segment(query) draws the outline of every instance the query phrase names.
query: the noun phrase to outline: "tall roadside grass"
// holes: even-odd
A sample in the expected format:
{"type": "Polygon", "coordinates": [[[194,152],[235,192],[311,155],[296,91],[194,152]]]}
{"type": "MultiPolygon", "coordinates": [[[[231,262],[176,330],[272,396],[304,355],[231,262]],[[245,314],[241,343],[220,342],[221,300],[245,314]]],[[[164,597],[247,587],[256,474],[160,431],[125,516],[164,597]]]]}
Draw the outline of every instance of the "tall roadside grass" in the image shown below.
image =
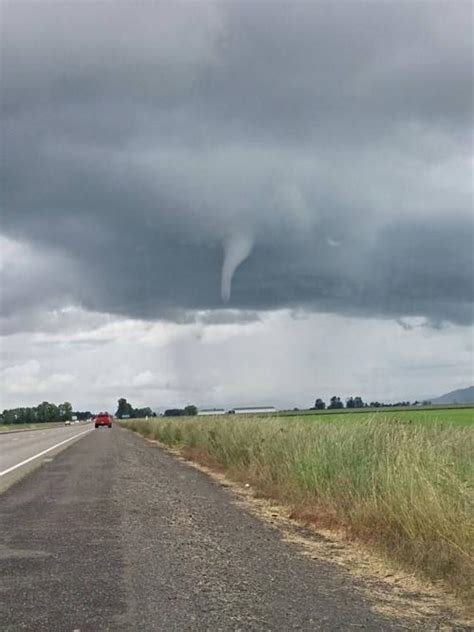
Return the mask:
{"type": "Polygon", "coordinates": [[[373,544],[398,562],[434,580],[443,579],[463,597],[472,597],[474,581],[474,522],[473,518],[474,482],[474,432],[472,428],[432,424],[411,425],[378,419],[343,422],[249,418],[222,417],[210,419],[191,418],[171,420],[127,421],[123,425],[180,450],[188,457],[223,470],[232,478],[251,483],[258,491],[292,507],[293,514],[306,517],[317,525],[342,527],[352,536],[373,544]]]}

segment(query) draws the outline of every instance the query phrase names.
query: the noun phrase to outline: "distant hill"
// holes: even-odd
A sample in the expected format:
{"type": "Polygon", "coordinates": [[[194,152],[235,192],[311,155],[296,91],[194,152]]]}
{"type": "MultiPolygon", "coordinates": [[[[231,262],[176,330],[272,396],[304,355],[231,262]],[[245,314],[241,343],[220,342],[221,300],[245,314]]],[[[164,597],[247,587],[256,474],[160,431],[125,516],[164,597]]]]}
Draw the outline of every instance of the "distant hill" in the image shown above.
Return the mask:
{"type": "Polygon", "coordinates": [[[437,398],[431,399],[432,404],[467,404],[474,403],[474,385],[466,388],[452,391],[437,398]]]}

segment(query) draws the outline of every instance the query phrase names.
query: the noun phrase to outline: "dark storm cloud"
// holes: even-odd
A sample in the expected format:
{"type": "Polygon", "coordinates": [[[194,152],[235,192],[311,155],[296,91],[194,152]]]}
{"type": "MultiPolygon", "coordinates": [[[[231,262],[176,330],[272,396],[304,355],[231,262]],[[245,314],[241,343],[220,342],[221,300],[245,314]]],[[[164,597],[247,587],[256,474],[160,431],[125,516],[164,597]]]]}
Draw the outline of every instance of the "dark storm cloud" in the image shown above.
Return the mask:
{"type": "MultiPolygon", "coordinates": [[[[222,309],[230,289],[230,317],[238,319],[259,310],[288,307],[382,316],[422,315],[433,321],[472,322],[472,228],[470,175],[471,75],[470,3],[305,3],[275,4],[241,3],[208,4],[40,3],[2,4],[2,172],[3,230],[9,238],[32,243],[47,257],[52,246],[70,261],[68,275],[60,265],[45,266],[42,283],[59,303],[67,299],[89,309],[142,317],[182,319],[185,311],[222,309]]],[[[16,277],[15,292],[44,307],[44,296],[16,277]]],[[[21,305],[15,297],[4,309],[16,311],[21,305]]]]}

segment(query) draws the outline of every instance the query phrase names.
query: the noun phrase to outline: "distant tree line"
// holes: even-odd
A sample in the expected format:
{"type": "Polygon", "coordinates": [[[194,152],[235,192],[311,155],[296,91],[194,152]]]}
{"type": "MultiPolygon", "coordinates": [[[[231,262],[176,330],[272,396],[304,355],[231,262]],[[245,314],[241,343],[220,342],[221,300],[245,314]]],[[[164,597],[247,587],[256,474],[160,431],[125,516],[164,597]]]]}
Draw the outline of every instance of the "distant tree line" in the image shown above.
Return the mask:
{"type": "MultiPolygon", "coordinates": [[[[313,409],[319,410],[332,409],[340,409],[344,408],[344,404],[341,400],[341,398],[337,396],[331,397],[328,407],[325,402],[321,398],[317,398],[313,407],[313,409]]],[[[361,398],[356,398],[359,399],[361,398]]]]}
{"type": "Polygon", "coordinates": [[[76,420],[83,421],[89,419],[93,417],[93,414],[89,411],[73,411],[72,413],[72,417],[78,419],[76,420]]]}
{"type": "MultiPolygon", "coordinates": [[[[371,401],[369,405],[371,407],[376,407],[374,408],[383,407],[401,407],[408,406],[412,405],[409,401],[404,401],[391,404],[375,401],[371,401]]],[[[420,403],[418,402],[414,402],[413,405],[418,405],[420,403]]],[[[430,402],[427,402],[423,404],[427,404],[430,402]]]]}
{"type": "Polygon", "coordinates": [[[196,405],[187,405],[182,409],[178,408],[168,409],[164,411],[164,416],[168,417],[185,416],[192,416],[197,415],[198,411],[196,405]]]}
{"type": "MultiPolygon", "coordinates": [[[[118,407],[115,416],[120,419],[137,418],[152,417],[150,416],[156,417],[156,413],[152,411],[150,407],[140,408],[135,408],[128,402],[126,398],[120,398],[118,401],[118,407]]],[[[172,408],[165,410],[164,415],[165,417],[190,416],[197,415],[197,407],[193,405],[188,405],[183,408],[172,408]]]]}
{"type": "Polygon", "coordinates": [[[353,397],[353,396],[346,399],[345,407],[341,398],[337,396],[331,397],[328,407],[326,404],[321,398],[317,398],[312,409],[320,410],[331,409],[343,409],[345,408],[350,409],[388,407],[402,407],[422,405],[426,406],[431,404],[431,402],[426,400],[421,402],[415,401],[411,403],[408,401],[404,401],[390,404],[376,401],[372,401],[369,403],[364,402],[360,396],[353,397]]]}
{"type": "Polygon", "coordinates": [[[45,401],[35,407],[22,407],[11,409],[5,409],[2,413],[1,418],[1,422],[5,424],[21,424],[54,422],[65,421],[70,421],[73,415],[71,403],[65,402],[58,405],[45,401]]]}
{"type": "Polygon", "coordinates": [[[115,416],[120,419],[127,418],[137,418],[152,417],[156,416],[156,412],[155,414],[150,407],[139,408],[135,408],[128,402],[126,398],[120,398],[118,401],[118,407],[115,416]]]}

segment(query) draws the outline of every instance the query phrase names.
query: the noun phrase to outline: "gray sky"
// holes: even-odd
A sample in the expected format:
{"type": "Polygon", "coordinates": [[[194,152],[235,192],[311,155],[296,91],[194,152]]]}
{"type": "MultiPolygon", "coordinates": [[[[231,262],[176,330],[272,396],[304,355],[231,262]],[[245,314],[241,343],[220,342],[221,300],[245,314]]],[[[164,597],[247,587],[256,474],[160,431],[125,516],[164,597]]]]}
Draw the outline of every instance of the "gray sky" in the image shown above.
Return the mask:
{"type": "Polygon", "coordinates": [[[471,2],[350,2],[84,3],[1,3],[2,223],[1,311],[4,406],[68,397],[74,405],[112,408],[119,395],[150,405],[270,403],[304,405],[333,394],[386,398],[424,397],[467,385],[473,381],[472,48],[471,2]]]}

